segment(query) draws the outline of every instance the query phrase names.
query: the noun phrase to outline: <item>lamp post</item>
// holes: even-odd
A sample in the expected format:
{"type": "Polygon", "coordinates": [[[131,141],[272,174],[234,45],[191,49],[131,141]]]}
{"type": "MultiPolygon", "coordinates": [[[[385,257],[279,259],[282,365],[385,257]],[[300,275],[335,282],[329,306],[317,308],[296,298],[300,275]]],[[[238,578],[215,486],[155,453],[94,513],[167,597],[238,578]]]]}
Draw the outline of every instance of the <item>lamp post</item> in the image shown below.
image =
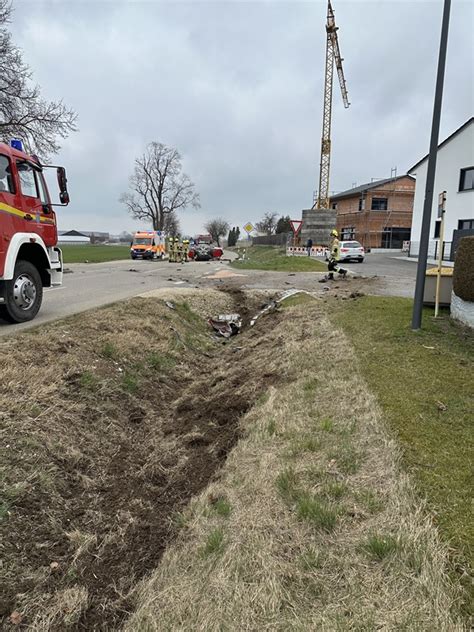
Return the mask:
{"type": "Polygon", "coordinates": [[[444,5],[439,53],[437,74],[430,143],[422,221],[415,291],[412,320],[412,329],[417,330],[421,328],[424,290],[429,241],[429,232],[431,220],[434,184],[436,167],[438,142],[446,60],[451,0],[444,0],[444,5]]]}

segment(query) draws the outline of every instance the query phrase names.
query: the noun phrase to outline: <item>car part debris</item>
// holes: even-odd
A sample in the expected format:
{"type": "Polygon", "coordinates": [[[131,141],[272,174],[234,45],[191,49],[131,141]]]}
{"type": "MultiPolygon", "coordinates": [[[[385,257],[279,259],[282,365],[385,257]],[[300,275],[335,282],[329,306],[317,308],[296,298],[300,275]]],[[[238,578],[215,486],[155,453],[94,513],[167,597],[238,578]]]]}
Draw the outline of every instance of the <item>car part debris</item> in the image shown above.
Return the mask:
{"type": "Polygon", "coordinates": [[[216,317],[218,318],[210,318],[208,321],[218,335],[223,337],[228,338],[239,333],[242,326],[242,321],[240,316],[237,312],[232,314],[221,314],[216,317]]]}
{"type": "Polygon", "coordinates": [[[292,288],[282,293],[278,299],[274,299],[267,304],[263,306],[259,312],[252,318],[250,322],[250,326],[254,326],[255,322],[262,316],[275,311],[283,301],[297,294],[307,294],[311,296],[311,293],[305,290],[295,289],[297,288],[292,288]]]}
{"type": "Polygon", "coordinates": [[[175,310],[176,308],[175,304],[169,301],[165,301],[165,305],[169,308],[175,310]]]}

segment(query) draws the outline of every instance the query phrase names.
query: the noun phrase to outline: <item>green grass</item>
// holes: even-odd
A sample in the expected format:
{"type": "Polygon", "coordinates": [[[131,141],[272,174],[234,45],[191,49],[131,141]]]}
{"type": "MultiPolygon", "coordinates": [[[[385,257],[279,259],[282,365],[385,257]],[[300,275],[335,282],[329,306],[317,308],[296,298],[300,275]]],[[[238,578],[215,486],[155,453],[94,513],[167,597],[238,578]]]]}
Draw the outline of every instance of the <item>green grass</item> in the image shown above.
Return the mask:
{"type": "Polygon", "coordinates": [[[332,531],[336,525],[337,517],[337,511],[332,507],[323,501],[305,494],[303,494],[297,501],[296,511],[299,519],[309,522],[317,528],[327,531],[332,531]]]}
{"type": "MultiPolygon", "coordinates": [[[[315,272],[326,271],[326,266],[323,261],[318,261],[308,257],[287,257],[285,248],[272,246],[252,246],[246,249],[246,260],[242,261],[234,261],[230,264],[237,269],[251,269],[275,271],[300,272],[314,271],[315,272]]],[[[297,303],[295,298],[295,304],[297,303]]]]}
{"type": "Polygon", "coordinates": [[[101,351],[102,356],[108,359],[112,359],[114,360],[118,358],[118,352],[114,344],[110,342],[106,342],[103,346],[102,349],[102,353],[101,351]]]}
{"type": "Polygon", "coordinates": [[[380,561],[397,551],[399,547],[397,540],[391,535],[384,536],[372,535],[367,540],[360,548],[375,559],[380,561]]]}
{"type": "Polygon", "coordinates": [[[130,258],[130,250],[129,246],[115,245],[84,245],[60,245],[63,255],[64,264],[81,263],[88,262],[92,263],[128,259],[130,258]]]}
{"type": "Polygon", "coordinates": [[[454,323],[445,312],[442,318],[435,320],[431,309],[424,310],[423,329],[417,332],[410,330],[412,301],[408,299],[366,296],[349,304],[341,304],[333,314],[334,321],[344,329],[353,343],[360,361],[360,369],[380,402],[388,422],[401,444],[404,462],[412,474],[421,494],[426,497],[442,533],[461,554],[462,558],[472,564],[474,547],[474,517],[472,511],[472,471],[474,411],[474,336],[472,332],[454,323]]]}
{"type": "Polygon", "coordinates": [[[211,555],[220,553],[223,549],[224,541],[224,534],[222,528],[216,528],[208,534],[206,541],[204,545],[201,549],[201,557],[208,557],[211,555]]]}
{"type": "Polygon", "coordinates": [[[299,478],[294,469],[290,467],[279,474],[276,480],[276,485],[279,493],[285,501],[290,501],[295,500],[299,494],[299,487],[298,489],[299,478]]]}
{"type": "Polygon", "coordinates": [[[219,515],[223,517],[228,517],[231,513],[232,509],[231,505],[227,499],[223,498],[219,498],[213,505],[213,510],[219,515]]]}
{"type": "Polygon", "coordinates": [[[157,371],[161,372],[165,372],[171,370],[176,364],[176,360],[172,356],[165,354],[163,355],[155,352],[151,352],[147,357],[147,363],[149,367],[157,371]]]}

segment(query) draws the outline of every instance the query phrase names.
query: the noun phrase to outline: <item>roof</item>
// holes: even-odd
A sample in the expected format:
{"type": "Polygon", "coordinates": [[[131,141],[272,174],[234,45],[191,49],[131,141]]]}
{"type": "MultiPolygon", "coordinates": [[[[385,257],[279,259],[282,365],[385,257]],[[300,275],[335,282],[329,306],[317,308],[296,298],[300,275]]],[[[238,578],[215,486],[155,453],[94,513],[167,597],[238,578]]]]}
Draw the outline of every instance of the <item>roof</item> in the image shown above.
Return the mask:
{"type": "Polygon", "coordinates": [[[59,232],[59,236],[66,236],[83,237],[87,237],[89,236],[76,230],[71,230],[69,231],[61,231],[59,232]]]}
{"type": "Polygon", "coordinates": [[[412,176],[404,174],[403,175],[391,178],[374,181],[356,187],[336,194],[330,197],[330,200],[333,201],[358,194],[366,191],[372,189],[380,187],[407,177],[413,180],[415,179],[412,176]]]}
{"type": "MultiPolygon", "coordinates": [[[[438,145],[438,150],[442,147],[449,142],[471,124],[474,122],[474,117],[471,117],[462,125],[443,141],[438,145]]],[[[412,167],[408,170],[408,174],[412,172],[422,163],[428,158],[429,154],[427,154],[412,167]]]]}

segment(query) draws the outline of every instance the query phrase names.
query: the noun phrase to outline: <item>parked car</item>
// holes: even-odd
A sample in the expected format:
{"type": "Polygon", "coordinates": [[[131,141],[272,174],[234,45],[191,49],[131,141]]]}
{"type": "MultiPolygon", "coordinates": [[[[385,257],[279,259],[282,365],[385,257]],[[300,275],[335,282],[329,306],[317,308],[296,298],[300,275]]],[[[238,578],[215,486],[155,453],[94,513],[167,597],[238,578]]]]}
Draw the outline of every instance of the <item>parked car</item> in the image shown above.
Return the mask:
{"type": "Polygon", "coordinates": [[[353,240],[351,241],[340,241],[340,261],[348,261],[353,260],[361,263],[364,261],[365,251],[363,246],[358,242],[353,240]]]}

